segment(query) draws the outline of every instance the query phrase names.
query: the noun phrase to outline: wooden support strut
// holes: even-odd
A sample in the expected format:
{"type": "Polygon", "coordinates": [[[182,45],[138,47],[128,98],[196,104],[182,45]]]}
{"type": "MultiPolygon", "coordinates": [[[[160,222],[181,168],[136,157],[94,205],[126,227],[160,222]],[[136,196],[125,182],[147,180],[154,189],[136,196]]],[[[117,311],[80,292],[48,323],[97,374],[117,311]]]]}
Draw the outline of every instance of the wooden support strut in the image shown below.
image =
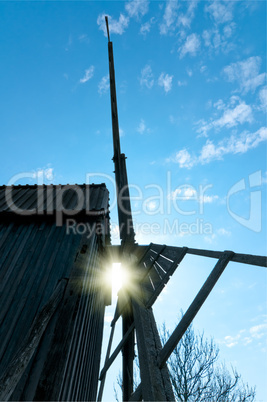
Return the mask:
{"type": "MultiPolygon", "coordinates": [[[[175,399],[173,393],[168,371],[167,365],[165,364],[160,368],[158,364],[158,356],[162,348],[160,339],[154,317],[153,313],[151,308],[145,308],[141,301],[136,301],[133,299],[132,301],[136,330],[138,353],[140,368],[142,395],[143,401],[174,401],[175,399]]],[[[131,396],[129,399],[132,400],[131,396]]]]}
{"type": "Polygon", "coordinates": [[[58,284],[55,290],[47,303],[37,315],[31,327],[18,352],[6,369],[0,380],[0,400],[4,401],[8,400],[23,374],[36,350],[44,332],[51,318],[55,312],[59,304],[63,297],[67,282],[67,279],[62,279],[58,284]]]}
{"type": "MultiPolygon", "coordinates": [[[[114,361],[118,355],[122,348],[125,344],[128,339],[128,338],[134,329],[136,324],[132,323],[123,338],[119,343],[114,351],[110,357],[106,359],[105,364],[100,374],[99,379],[101,381],[103,380],[107,371],[114,361]]],[[[115,326],[111,327],[114,328],[114,327],[115,326]]]]}
{"type": "Polygon", "coordinates": [[[107,369],[109,368],[112,363],[112,361],[109,365],[108,367],[107,363],[108,363],[110,359],[109,358],[112,345],[115,328],[115,326],[114,324],[111,328],[111,332],[108,345],[105,362],[104,368],[102,370],[99,379],[101,381],[97,399],[98,402],[101,402],[102,400],[102,396],[104,388],[106,373],[107,369]]]}
{"type": "Polygon", "coordinates": [[[225,251],[220,259],[215,266],[200,290],[177,326],[161,351],[159,355],[158,362],[161,368],[166,362],[176,346],[179,342],[196,315],[199,310],[209,295],[214,286],[226,267],[228,263],[234,256],[234,252],[230,251],[225,251]]]}

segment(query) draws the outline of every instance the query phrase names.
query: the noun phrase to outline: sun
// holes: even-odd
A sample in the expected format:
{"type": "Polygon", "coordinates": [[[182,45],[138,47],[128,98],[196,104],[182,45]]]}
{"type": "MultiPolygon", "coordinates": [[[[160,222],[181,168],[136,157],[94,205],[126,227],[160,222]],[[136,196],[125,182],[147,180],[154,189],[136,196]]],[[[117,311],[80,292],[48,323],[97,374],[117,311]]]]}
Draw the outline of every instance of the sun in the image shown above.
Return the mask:
{"type": "Polygon", "coordinates": [[[112,298],[116,298],[119,291],[122,287],[127,285],[128,279],[128,275],[127,270],[123,267],[121,263],[113,263],[112,266],[111,276],[112,286],[112,298]]]}

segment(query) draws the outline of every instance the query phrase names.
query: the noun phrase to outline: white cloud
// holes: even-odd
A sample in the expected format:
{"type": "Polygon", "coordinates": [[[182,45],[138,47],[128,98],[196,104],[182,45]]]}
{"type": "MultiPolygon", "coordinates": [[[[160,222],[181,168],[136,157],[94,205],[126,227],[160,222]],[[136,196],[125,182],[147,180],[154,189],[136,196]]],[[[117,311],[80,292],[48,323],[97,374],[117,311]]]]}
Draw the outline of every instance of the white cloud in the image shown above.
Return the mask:
{"type": "Polygon", "coordinates": [[[193,75],[193,71],[190,69],[188,69],[186,70],[189,77],[191,77],[193,75]]]}
{"type": "Polygon", "coordinates": [[[197,191],[194,187],[191,186],[183,185],[168,194],[167,198],[173,200],[177,199],[182,200],[192,200],[196,201],[201,204],[209,203],[213,203],[215,201],[219,199],[220,198],[216,195],[208,195],[202,194],[202,191],[199,191],[199,195],[197,191]]]}
{"type": "Polygon", "coordinates": [[[85,74],[83,78],[80,79],[80,83],[85,83],[93,77],[94,71],[94,66],[89,67],[91,68],[85,70],[85,74]]]}
{"type": "Polygon", "coordinates": [[[261,325],[254,326],[250,328],[250,333],[253,338],[259,339],[266,335],[267,331],[267,324],[259,324],[261,325]]]}
{"type": "Polygon", "coordinates": [[[237,25],[233,22],[231,22],[231,23],[225,26],[224,25],[223,31],[225,39],[226,38],[230,38],[233,34],[234,30],[236,26],[237,25]]]}
{"type": "Polygon", "coordinates": [[[194,17],[194,12],[197,5],[197,1],[191,1],[193,2],[188,2],[188,8],[185,14],[181,13],[179,13],[178,20],[178,25],[180,25],[184,27],[185,28],[190,28],[192,21],[194,17]]]}
{"type": "Polygon", "coordinates": [[[98,85],[98,91],[101,96],[102,94],[107,92],[109,89],[110,84],[109,83],[109,75],[107,75],[103,77],[102,78],[98,85]]]}
{"type": "Polygon", "coordinates": [[[197,200],[197,190],[192,187],[183,185],[173,191],[169,194],[168,194],[167,198],[173,200],[177,199],[184,200],[188,200],[192,199],[197,200]]]}
{"type": "MultiPolygon", "coordinates": [[[[120,14],[119,20],[116,20],[112,17],[108,15],[109,26],[109,30],[110,34],[115,33],[113,34],[118,34],[122,35],[127,27],[128,27],[129,21],[129,17],[127,17],[123,14],[120,14]]],[[[103,31],[105,36],[107,36],[105,19],[106,13],[103,13],[98,16],[97,21],[98,26],[99,24],[99,29],[103,31]]]]}
{"type": "Polygon", "coordinates": [[[171,76],[162,72],[158,80],[158,85],[163,87],[165,92],[167,93],[171,90],[172,86],[172,82],[173,76],[171,76]]]}
{"type": "Polygon", "coordinates": [[[81,34],[78,38],[80,42],[88,44],[90,43],[90,39],[89,39],[87,34],[81,34]]]}
{"type": "Polygon", "coordinates": [[[205,195],[200,195],[199,198],[199,202],[203,204],[207,203],[209,204],[214,202],[214,201],[219,199],[219,196],[217,195],[207,195],[203,194],[205,195]]]}
{"type": "Polygon", "coordinates": [[[140,33],[143,35],[145,35],[150,32],[152,24],[155,22],[155,18],[153,16],[151,19],[142,25],[141,25],[140,29],[140,33]]]}
{"type": "Polygon", "coordinates": [[[69,35],[68,41],[65,47],[65,51],[69,51],[69,50],[73,43],[72,35],[69,35]]]}
{"type": "Polygon", "coordinates": [[[219,110],[224,109],[223,114],[220,118],[209,121],[211,122],[200,121],[199,123],[200,127],[196,130],[202,136],[207,136],[207,132],[212,129],[221,129],[225,127],[230,128],[237,126],[238,124],[251,123],[253,120],[253,115],[251,106],[242,101],[238,97],[234,96],[230,98],[229,106],[230,107],[226,108],[221,100],[215,103],[215,107],[219,110]],[[237,101],[240,104],[236,105],[237,101]]]}
{"type": "Polygon", "coordinates": [[[148,0],[133,0],[131,1],[130,1],[125,4],[125,8],[128,13],[130,17],[134,17],[138,19],[143,16],[148,12],[148,6],[149,4],[148,0]]]}
{"type": "Polygon", "coordinates": [[[137,128],[137,132],[139,132],[141,134],[150,133],[151,131],[146,125],[145,121],[143,120],[145,119],[141,119],[139,124],[137,128]]]}
{"type": "Polygon", "coordinates": [[[180,54],[180,58],[183,58],[186,54],[190,54],[191,56],[195,56],[200,46],[200,40],[198,35],[194,33],[190,34],[192,35],[187,36],[185,43],[179,48],[180,54]]]}
{"type": "Polygon", "coordinates": [[[216,234],[214,233],[209,236],[204,236],[204,241],[210,244],[212,244],[216,239],[216,234]]]}
{"type": "Polygon", "coordinates": [[[179,87],[184,86],[188,85],[187,84],[187,82],[185,81],[181,81],[179,79],[177,83],[179,87]]]}
{"type": "Polygon", "coordinates": [[[50,167],[50,164],[48,164],[47,167],[37,169],[34,173],[33,171],[32,179],[37,179],[37,182],[39,185],[44,183],[48,181],[51,182],[54,180],[55,176],[54,172],[54,168],[50,167]]]}
{"type": "MultiPolygon", "coordinates": [[[[267,140],[267,127],[263,127],[253,133],[244,132],[238,136],[233,135],[229,138],[225,138],[216,145],[211,140],[207,140],[205,145],[201,149],[199,156],[192,155],[185,149],[178,151],[174,156],[167,159],[166,161],[169,162],[177,163],[180,168],[185,168],[189,169],[198,164],[206,164],[211,162],[211,161],[223,159],[223,156],[229,154],[240,154],[245,153],[251,149],[255,148],[262,142],[267,140]]],[[[205,201],[208,202],[208,197],[205,201]]]]}
{"type": "Polygon", "coordinates": [[[149,89],[151,89],[153,87],[154,83],[154,79],[151,67],[150,65],[146,65],[141,71],[141,76],[139,80],[141,85],[141,86],[145,86],[149,89]]]}
{"type": "Polygon", "coordinates": [[[175,24],[177,18],[178,2],[177,0],[168,0],[166,4],[165,10],[164,12],[163,21],[160,25],[160,33],[161,35],[165,35],[174,30],[175,24]]]}
{"type": "Polygon", "coordinates": [[[258,55],[254,57],[251,57],[243,61],[233,63],[223,69],[223,73],[224,73],[228,81],[232,82],[236,81],[239,85],[242,92],[246,93],[250,91],[253,92],[257,89],[256,88],[264,83],[266,79],[266,73],[259,74],[261,63],[261,59],[258,55]]]}
{"type": "Polygon", "coordinates": [[[228,335],[224,337],[223,343],[228,347],[230,348],[240,343],[246,346],[253,342],[254,341],[259,342],[261,338],[266,337],[267,333],[267,324],[263,323],[252,327],[248,329],[243,329],[239,331],[236,335],[232,336],[228,335]]]}
{"type": "Polygon", "coordinates": [[[261,107],[261,108],[266,114],[267,108],[267,86],[264,86],[266,87],[261,88],[259,92],[259,96],[261,107]]]}
{"type": "Polygon", "coordinates": [[[231,232],[225,229],[225,228],[221,228],[217,230],[217,233],[220,235],[229,237],[230,235],[231,237],[231,232]]]}
{"type": "Polygon", "coordinates": [[[217,0],[205,7],[205,11],[209,13],[212,17],[216,23],[220,24],[221,23],[225,23],[231,21],[233,18],[232,8],[233,8],[232,2],[225,2],[227,1],[221,2],[217,0]]]}
{"type": "Polygon", "coordinates": [[[125,132],[120,126],[119,129],[119,133],[120,137],[124,137],[125,136],[125,132]]]}
{"type": "Polygon", "coordinates": [[[229,40],[233,33],[236,25],[233,22],[228,25],[224,27],[224,29],[220,31],[218,27],[213,28],[208,30],[204,30],[202,34],[202,37],[204,41],[204,45],[209,48],[210,52],[212,50],[216,52],[217,54],[220,49],[223,53],[227,53],[231,50],[233,50],[235,46],[233,42],[229,40]]]}
{"type": "Polygon", "coordinates": [[[186,149],[181,149],[183,150],[178,151],[174,156],[167,159],[167,162],[173,162],[179,164],[179,167],[183,168],[187,168],[189,169],[195,165],[196,163],[195,159],[194,159],[186,149]]]}
{"type": "Polygon", "coordinates": [[[223,140],[218,143],[218,145],[214,145],[209,139],[203,147],[200,154],[199,159],[198,157],[199,162],[203,164],[208,163],[212,160],[217,159],[222,159],[223,155],[229,154],[246,153],[250,149],[256,148],[260,143],[267,140],[267,128],[263,127],[254,133],[250,133],[246,132],[242,133],[239,137],[233,135],[229,138],[223,140]]]}

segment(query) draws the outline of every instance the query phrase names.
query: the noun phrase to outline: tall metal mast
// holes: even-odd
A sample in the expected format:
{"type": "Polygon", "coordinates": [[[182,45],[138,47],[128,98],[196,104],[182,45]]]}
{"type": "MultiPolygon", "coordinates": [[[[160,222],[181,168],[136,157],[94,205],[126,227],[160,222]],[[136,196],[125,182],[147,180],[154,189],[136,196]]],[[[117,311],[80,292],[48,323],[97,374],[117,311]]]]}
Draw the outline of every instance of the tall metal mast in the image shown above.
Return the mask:
{"type": "MultiPolygon", "coordinates": [[[[108,40],[109,67],[110,79],[111,112],[112,116],[113,143],[114,151],[114,155],[113,159],[115,167],[115,173],[118,211],[119,227],[122,251],[127,255],[135,243],[135,235],[133,225],[127,174],[125,156],[126,155],[121,153],[120,145],[119,128],[116,93],[114,64],[113,51],[113,46],[110,40],[108,21],[107,15],[105,18],[107,30],[108,40]]],[[[133,372],[134,350],[134,332],[132,331],[129,336],[122,349],[123,358],[122,367],[123,393],[123,401],[128,401],[133,391],[133,372]]],[[[133,322],[132,304],[129,298],[129,306],[128,310],[122,313],[122,333],[123,337],[126,335],[133,322]]]]}
{"type": "Polygon", "coordinates": [[[113,140],[114,154],[113,159],[115,167],[115,173],[117,196],[118,214],[121,245],[129,245],[134,244],[135,240],[134,239],[135,235],[133,225],[129,191],[126,166],[125,154],[121,153],[119,132],[119,128],[117,104],[115,80],[115,75],[113,53],[113,46],[110,40],[108,21],[107,15],[105,18],[106,22],[108,38],[109,69],[110,77],[110,85],[111,107],[112,120],[113,140]]]}

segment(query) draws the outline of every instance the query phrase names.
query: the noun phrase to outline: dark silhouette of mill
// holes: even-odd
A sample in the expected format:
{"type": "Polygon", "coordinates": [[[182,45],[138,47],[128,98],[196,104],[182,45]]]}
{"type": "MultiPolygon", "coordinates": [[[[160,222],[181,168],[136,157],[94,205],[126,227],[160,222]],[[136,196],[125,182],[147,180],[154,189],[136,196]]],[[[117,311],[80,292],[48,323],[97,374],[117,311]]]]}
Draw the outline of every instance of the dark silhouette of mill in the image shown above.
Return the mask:
{"type": "Polygon", "coordinates": [[[0,186],[0,376],[0,400],[55,401],[101,401],[106,374],[116,357],[122,350],[123,370],[123,401],[173,401],[174,397],[166,362],[208,296],[229,262],[242,263],[266,267],[266,257],[234,253],[230,251],[214,251],[170,246],[158,244],[138,245],[135,241],[127,176],[125,155],[121,153],[116,94],[113,49],[109,34],[108,21],[106,16],[108,39],[111,105],[116,189],[121,246],[110,245],[109,216],[109,194],[105,184],[96,185],[0,186]],[[162,347],[152,309],[153,304],[170,278],[187,254],[202,256],[216,259],[215,266],[164,346],[162,347]],[[133,275],[131,286],[120,291],[111,330],[104,366],[100,372],[100,362],[105,306],[110,304],[111,288],[104,286],[104,278],[107,262],[120,261],[127,264],[133,275]],[[137,345],[141,383],[133,392],[133,369],[135,334],[137,345]],[[122,340],[110,356],[116,322],[121,316],[123,326],[122,340]],[[86,227],[86,231],[78,230],[80,225],[86,227]],[[75,225],[69,226],[71,217],[75,225]]]}

